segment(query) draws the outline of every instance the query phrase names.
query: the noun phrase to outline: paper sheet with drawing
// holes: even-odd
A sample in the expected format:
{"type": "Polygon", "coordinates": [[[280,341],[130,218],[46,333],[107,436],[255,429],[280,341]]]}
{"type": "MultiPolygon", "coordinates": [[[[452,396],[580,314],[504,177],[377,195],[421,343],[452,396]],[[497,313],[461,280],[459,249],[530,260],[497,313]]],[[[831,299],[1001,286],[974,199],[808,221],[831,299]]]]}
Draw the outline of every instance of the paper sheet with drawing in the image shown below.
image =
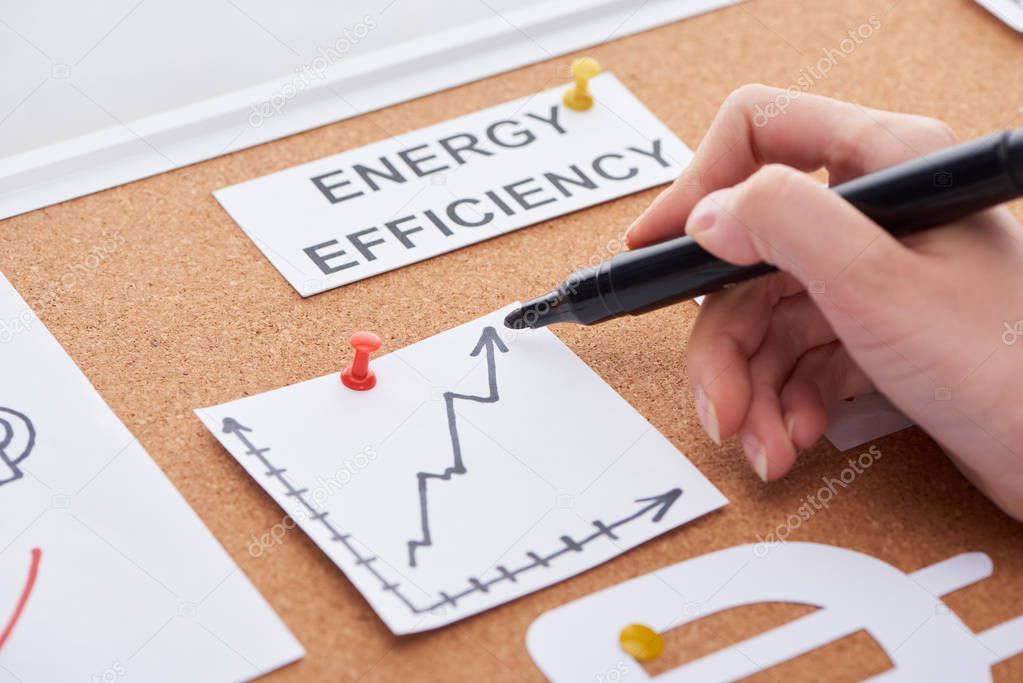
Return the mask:
{"type": "Polygon", "coordinates": [[[113,680],[226,682],[253,678],[303,656],[302,647],[111,410],[6,279],[0,276],[0,378],[0,580],[0,682],[113,680]]]}
{"type": "Polygon", "coordinates": [[[196,412],[208,429],[341,568],[395,633],[427,630],[469,616],[579,573],[659,534],[725,504],[726,500],[684,456],[548,330],[513,332],[500,326],[506,309],[373,360],[378,386],[363,393],[343,387],[337,373],[196,412]]]}
{"type": "Polygon", "coordinates": [[[216,191],[217,200],[300,294],[307,296],[442,254],[516,229],[674,180],[691,160],[691,151],[613,75],[605,72],[589,82],[595,103],[589,111],[570,111],[560,103],[565,85],[417,130],[216,191]]]}

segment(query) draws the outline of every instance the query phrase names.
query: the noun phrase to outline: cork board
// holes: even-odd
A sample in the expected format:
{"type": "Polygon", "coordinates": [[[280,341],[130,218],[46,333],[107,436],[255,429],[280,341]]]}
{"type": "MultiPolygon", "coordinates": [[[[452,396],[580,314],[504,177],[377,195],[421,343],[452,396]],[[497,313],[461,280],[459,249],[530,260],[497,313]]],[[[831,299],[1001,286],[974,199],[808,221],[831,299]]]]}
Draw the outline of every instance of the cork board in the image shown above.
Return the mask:
{"type": "MultiPolygon", "coordinates": [[[[0,225],[1,268],[306,647],[307,658],[268,677],[275,681],[323,680],[530,681],[542,678],[525,651],[524,633],[536,616],[562,603],[665,565],[721,548],[753,541],[775,530],[825,478],[841,471],[847,458],[823,442],[804,453],[792,474],[765,487],[747,467],[736,442],[715,448],[698,428],[684,376],[685,342],[697,308],[688,304],[591,329],[558,328],[557,334],[685,453],[733,501],[727,508],[674,531],[581,576],[439,631],[400,639],[393,637],[349,583],[308,539],[294,529],[256,558],[248,550],[252,541],[282,522],[282,512],[219,446],[190,411],[340,369],[347,360],[347,334],[361,328],[376,330],[390,351],[545,289],[574,267],[607,254],[607,245],[657,193],[653,190],[577,213],[302,301],[214,201],[212,190],[531,93],[563,81],[567,57],[540,64],[8,220],[0,225]]],[[[876,107],[942,117],[964,138],[1022,124],[1023,39],[969,0],[755,1],[629,37],[589,50],[692,147],[699,142],[726,93],[748,81],[788,86],[823,53],[874,15],[881,27],[812,90],[876,107]]],[[[950,596],[949,604],[975,632],[1019,615],[1023,601],[1023,526],[1007,518],[968,484],[927,436],[913,429],[876,441],[884,457],[789,538],[836,544],[872,554],[908,572],[964,551],[983,550],[994,560],[995,577],[950,596]]],[[[757,679],[859,678],[886,668],[884,655],[869,638],[854,637],[761,674],[757,679]]],[[[779,614],[721,614],[688,642],[728,644],[750,635],[749,625],[777,623],[779,614]]],[[[996,681],[1023,679],[1023,656],[996,666],[996,681]]]]}

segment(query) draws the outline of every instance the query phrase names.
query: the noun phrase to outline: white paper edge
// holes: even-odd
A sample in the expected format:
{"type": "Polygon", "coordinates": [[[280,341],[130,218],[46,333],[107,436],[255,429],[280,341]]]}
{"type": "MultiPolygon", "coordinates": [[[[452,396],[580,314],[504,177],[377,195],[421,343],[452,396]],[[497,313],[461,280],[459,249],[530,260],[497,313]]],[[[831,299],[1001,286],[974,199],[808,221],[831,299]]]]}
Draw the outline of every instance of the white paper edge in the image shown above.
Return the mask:
{"type": "MultiPolygon", "coordinates": [[[[283,111],[256,129],[248,124],[251,104],[265,101],[293,79],[292,73],[282,78],[51,145],[0,159],[0,220],[15,215],[246,148],[591,46],[591,27],[635,0],[551,0],[526,11],[496,15],[473,25],[423,37],[392,48],[340,61],[327,70],[324,78],[302,90],[283,111]],[[338,99],[330,90],[344,92],[347,102],[358,102],[358,110],[338,99]],[[550,53],[543,45],[558,45],[556,53],[550,53]]],[[[733,4],[742,0],[648,0],[603,42],[733,4]]]]}

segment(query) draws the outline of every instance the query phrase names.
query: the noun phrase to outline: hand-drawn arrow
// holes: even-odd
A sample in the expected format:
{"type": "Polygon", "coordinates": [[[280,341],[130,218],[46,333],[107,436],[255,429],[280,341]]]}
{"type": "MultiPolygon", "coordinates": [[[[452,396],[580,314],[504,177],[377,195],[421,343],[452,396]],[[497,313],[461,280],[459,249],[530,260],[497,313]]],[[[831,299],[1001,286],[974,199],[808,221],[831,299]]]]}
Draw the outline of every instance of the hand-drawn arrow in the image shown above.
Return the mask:
{"type": "Polygon", "coordinates": [[[418,548],[432,545],[432,537],[429,521],[427,483],[430,479],[449,480],[455,475],[461,475],[467,472],[463,461],[454,403],[457,399],[482,403],[496,403],[499,399],[496,374],[495,348],[506,353],[508,350],[493,326],[487,326],[483,330],[477,343],[470,355],[476,358],[485,348],[489,391],[488,396],[479,396],[447,392],[443,396],[445,401],[449,433],[453,456],[453,465],[440,473],[424,472],[417,473],[420,516],[421,538],[408,541],[409,567],[416,567],[416,552],[418,548]]]}
{"type": "Polygon", "coordinates": [[[549,567],[551,562],[564,554],[583,551],[586,545],[599,538],[605,536],[613,540],[620,538],[614,532],[619,528],[651,512],[656,511],[650,520],[655,523],[660,522],[670,508],[681,496],[683,492],[681,488],[674,488],[662,494],[638,499],[634,502],[649,503],[632,514],[608,524],[598,520],[591,522],[596,530],[581,539],[576,540],[566,535],[561,536],[562,547],[544,556],[531,551],[525,554],[531,561],[512,570],[500,564],[495,568],[499,576],[484,582],[470,576],[468,580],[469,587],[452,595],[440,591],[441,600],[426,609],[435,609],[444,605],[456,606],[458,600],[477,592],[487,593],[490,587],[502,581],[515,582],[520,574],[538,567],[549,567]]]}
{"type": "MultiPolygon", "coordinates": [[[[426,610],[419,608],[406,597],[399,589],[400,583],[390,582],[372,563],[379,559],[374,556],[364,556],[351,541],[351,535],[338,528],[328,517],[329,512],[317,509],[306,497],[309,488],[296,488],[285,475],[287,469],[274,466],[267,455],[272,449],[256,447],[246,434],[254,431],[231,417],[224,417],[222,423],[222,431],[235,436],[245,448],[245,454],[255,456],[266,469],[265,475],[276,480],[284,486],[287,495],[296,499],[309,514],[308,521],[321,524],[330,534],[330,540],[341,543],[355,559],[357,565],[362,566],[380,582],[382,590],[391,592],[415,614],[426,610]]],[[[304,526],[299,519],[300,525],[304,526]]]]}

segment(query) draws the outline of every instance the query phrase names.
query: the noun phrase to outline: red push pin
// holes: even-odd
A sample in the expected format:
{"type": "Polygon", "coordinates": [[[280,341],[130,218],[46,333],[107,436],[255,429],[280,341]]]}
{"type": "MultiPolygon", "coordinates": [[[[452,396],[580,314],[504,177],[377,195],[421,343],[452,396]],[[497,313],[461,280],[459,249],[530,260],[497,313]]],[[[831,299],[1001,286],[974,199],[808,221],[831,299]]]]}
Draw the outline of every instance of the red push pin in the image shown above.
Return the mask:
{"type": "Polygon", "coordinates": [[[360,331],[353,334],[350,339],[350,343],[355,350],[354,361],[341,372],[341,382],[347,387],[354,390],[361,391],[372,389],[376,383],[376,376],[374,372],[369,366],[370,354],[380,348],[381,342],[379,337],[369,331],[360,331]]]}

